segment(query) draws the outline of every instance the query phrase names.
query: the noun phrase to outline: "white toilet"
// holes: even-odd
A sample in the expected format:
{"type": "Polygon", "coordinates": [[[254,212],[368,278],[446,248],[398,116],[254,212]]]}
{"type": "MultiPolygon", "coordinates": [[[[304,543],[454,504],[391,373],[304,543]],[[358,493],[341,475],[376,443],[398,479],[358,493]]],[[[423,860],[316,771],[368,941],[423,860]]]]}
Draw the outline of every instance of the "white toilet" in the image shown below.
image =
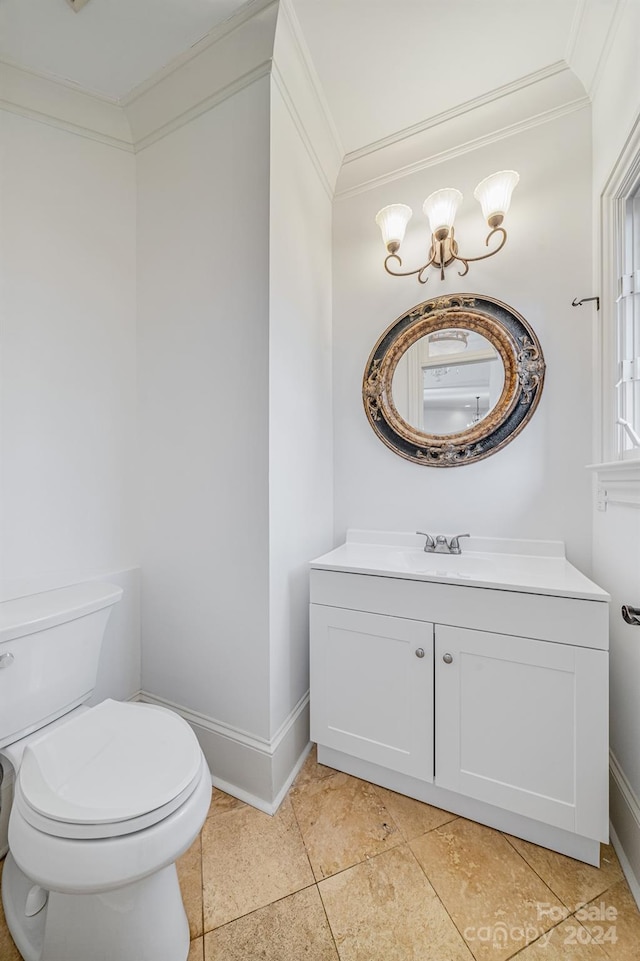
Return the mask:
{"type": "Polygon", "coordinates": [[[211,795],[211,775],[193,730],[177,714],[156,706],[107,700],[89,709],[85,704],[94,689],[102,639],[111,608],[121,597],[122,589],[109,584],[91,582],[0,603],[0,759],[4,768],[15,772],[15,795],[9,819],[9,849],[2,876],[2,897],[8,927],[25,961],[185,961],[189,951],[189,930],[174,863],[196,838],[208,813],[211,795]]]}

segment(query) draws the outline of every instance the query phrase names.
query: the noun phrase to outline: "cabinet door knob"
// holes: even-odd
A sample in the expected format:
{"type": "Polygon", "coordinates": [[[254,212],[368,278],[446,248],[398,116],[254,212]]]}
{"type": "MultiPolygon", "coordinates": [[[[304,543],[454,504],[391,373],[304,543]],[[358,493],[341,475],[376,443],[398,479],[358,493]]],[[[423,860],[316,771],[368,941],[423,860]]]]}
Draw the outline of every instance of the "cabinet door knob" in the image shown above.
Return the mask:
{"type": "Polygon", "coordinates": [[[425,656],[425,652],[423,648],[420,648],[416,649],[415,653],[418,658],[422,658],[425,656]]]}
{"type": "Polygon", "coordinates": [[[445,653],[443,656],[443,662],[447,664],[451,664],[453,661],[453,656],[449,653],[445,653]]]}

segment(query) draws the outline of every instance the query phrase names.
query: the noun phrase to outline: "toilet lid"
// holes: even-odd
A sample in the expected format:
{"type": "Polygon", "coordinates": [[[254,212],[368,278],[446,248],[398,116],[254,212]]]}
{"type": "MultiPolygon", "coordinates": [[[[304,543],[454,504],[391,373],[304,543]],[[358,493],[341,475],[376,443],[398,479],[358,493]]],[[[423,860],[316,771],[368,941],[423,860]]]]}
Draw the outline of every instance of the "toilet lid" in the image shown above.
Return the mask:
{"type": "Polygon", "coordinates": [[[106,836],[99,826],[120,825],[119,833],[129,833],[122,823],[157,811],[159,818],[176,799],[190,795],[201,773],[202,753],[196,737],[187,723],[175,713],[156,706],[107,700],[28,745],[25,749],[18,779],[22,800],[41,821],[98,828],[87,832],[93,836],[106,836]]]}

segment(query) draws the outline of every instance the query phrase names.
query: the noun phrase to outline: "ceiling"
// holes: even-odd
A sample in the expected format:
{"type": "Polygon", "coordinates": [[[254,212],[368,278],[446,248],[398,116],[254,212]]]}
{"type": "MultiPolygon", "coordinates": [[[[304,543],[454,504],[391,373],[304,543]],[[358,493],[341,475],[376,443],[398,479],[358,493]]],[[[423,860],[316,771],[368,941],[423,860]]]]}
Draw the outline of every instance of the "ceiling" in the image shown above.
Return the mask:
{"type": "MultiPolygon", "coordinates": [[[[291,0],[344,151],[350,153],[511,84],[562,61],[577,61],[581,83],[589,86],[618,0],[379,0],[291,0]],[[586,64],[575,53],[578,41],[589,34],[591,62],[586,64]]],[[[118,101],[244,6],[246,0],[91,0],[76,13],[65,0],[0,0],[0,59],[61,80],[118,101]]]]}
{"type": "Polygon", "coordinates": [[[85,90],[118,100],[182,53],[244,5],[247,0],[91,0],[81,9],[75,12],[65,0],[0,0],[0,59],[22,67],[75,84],[85,90]]]}
{"type": "Polygon", "coordinates": [[[346,153],[350,152],[451,109],[563,59],[571,35],[573,19],[581,0],[371,0],[295,0],[295,9],[346,153]]]}

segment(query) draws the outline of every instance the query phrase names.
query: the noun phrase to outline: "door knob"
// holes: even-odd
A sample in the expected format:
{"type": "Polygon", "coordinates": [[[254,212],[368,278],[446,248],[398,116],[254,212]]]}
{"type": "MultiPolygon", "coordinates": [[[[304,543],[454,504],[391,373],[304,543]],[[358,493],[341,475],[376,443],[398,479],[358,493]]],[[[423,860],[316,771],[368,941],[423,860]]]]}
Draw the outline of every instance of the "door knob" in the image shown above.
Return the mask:
{"type": "Polygon", "coordinates": [[[424,658],[425,654],[425,652],[423,648],[419,648],[415,650],[416,657],[420,658],[424,658]]]}
{"type": "Polygon", "coordinates": [[[443,656],[443,662],[447,664],[451,664],[453,661],[453,656],[449,653],[445,653],[443,656]]]}

